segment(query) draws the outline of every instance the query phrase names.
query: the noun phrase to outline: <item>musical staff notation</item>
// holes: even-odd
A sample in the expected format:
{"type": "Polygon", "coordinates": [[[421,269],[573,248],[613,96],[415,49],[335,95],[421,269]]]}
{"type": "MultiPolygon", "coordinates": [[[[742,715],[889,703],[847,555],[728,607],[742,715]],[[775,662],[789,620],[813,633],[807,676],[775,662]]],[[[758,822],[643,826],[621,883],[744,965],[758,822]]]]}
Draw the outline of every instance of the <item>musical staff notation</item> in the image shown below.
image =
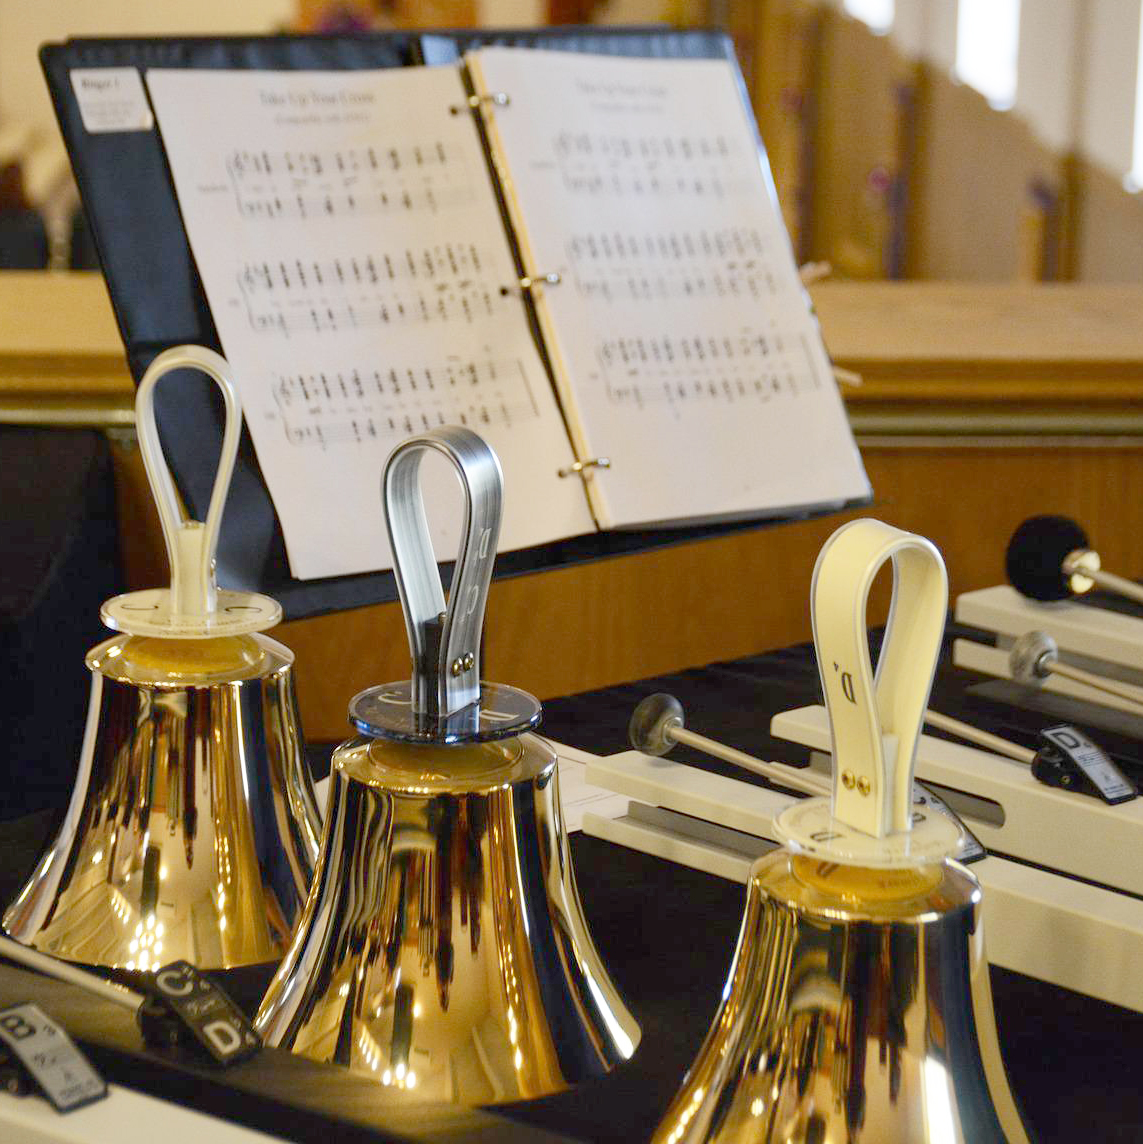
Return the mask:
{"type": "Polygon", "coordinates": [[[232,153],[227,164],[238,178],[271,177],[314,178],[331,175],[348,176],[366,173],[398,173],[412,169],[418,171],[446,166],[459,161],[459,155],[440,140],[429,143],[387,147],[342,148],[327,152],[300,149],[275,152],[264,150],[239,150],[232,153]]]}
{"type": "Polygon", "coordinates": [[[295,447],[361,443],[382,438],[398,439],[445,424],[460,424],[479,431],[493,425],[510,428],[536,419],[541,415],[522,362],[516,359],[469,361],[451,359],[429,366],[317,371],[276,376],[272,394],[287,442],[295,447]]]}
{"type": "Polygon", "coordinates": [[[661,301],[670,299],[737,298],[756,300],[778,293],[779,287],[761,235],[755,228],[727,228],[692,232],[628,233],[593,233],[572,235],[567,247],[577,289],[586,299],[640,301],[661,301]]]}
{"type": "Polygon", "coordinates": [[[597,348],[597,357],[605,377],[606,393],[609,403],[638,409],[667,403],[680,412],[689,405],[751,401],[767,402],[779,397],[798,397],[822,386],[803,335],[791,346],[779,335],[753,331],[734,337],[687,336],[623,337],[603,341],[597,348]]]}
{"type": "Polygon", "coordinates": [[[346,148],[326,152],[303,150],[293,151],[235,150],[226,157],[226,166],[241,217],[255,219],[305,219],[399,212],[439,212],[467,204],[472,198],[471,176],[463,156],[449,145],[439,141],[422,145],[346,148]]]}
{"type": "Polygon", "coordinates": [[[723,134],[704,136],[591,134],[565,131],[553,137],[553,157],[559,167],[565,191],[576,195],[609,196],[624,198],[722,198],[740,191],[740,178],[733,173],[738,153],[738,142],[723,134]]]}
{"type": "Polygon", "coordinates": [[[491,315],[503,305],[503,297],[479,285],[453,289],[442,285],[431,291],[391,292],[385,296],[356,302],[344,301],[340,303],[293,301],[261,308],[249,307],[249,321],[252,329],[262,332],[272,331],[288,335],[292,333],[334,333],[346,330],[424,323],[474,322],[478,317],[491,315]]]}
{"type": "Polygon", "coordinates": [[[238,271],[238,285],[251,329],[262,332],[295,333],[331,333],[343,330],[403,326],[413,323],[473,323],[501,312],[512,303],[502,284],[482,276],[488,262],[477,245],[460,242],[326,259],[300,258],[261,259],[242,263],[238,271]]]}
{"type": "Polygon", "coordinates": [[[240,278],[242,289],[248,295],[325,287],[349,288],[374,286],[400,281],[419,281],[436,282],[443,278],[461,278],[481,275],[488,260],[474,243],[444,243],[437,246],[325,259],[287,259],[248,261],[241,265],[240,278]]]}
{"type": "MultiPolygon", "coordinates": [[[[507,484],[525,491],[505,507],[500,543],[507,548],[527,547],[591,530],[593,522],[583,487],[555,475],[575,455],[533,330],[488,157],[473,116],[448,113],[467,93],[460,68],[201,69],[149,68],[146,81],[188,240],[220,342],[236,375],[253,444],[285,538],[290,571],[300,579],[358,574],[392,565],[377,505],[377,481],[386,457],[401,440],[440,425],[466,425],[485,436],[500,458],[507,484]]],[[[433,523],[434,534],[455,528],[448,515],[433,523]]]]}

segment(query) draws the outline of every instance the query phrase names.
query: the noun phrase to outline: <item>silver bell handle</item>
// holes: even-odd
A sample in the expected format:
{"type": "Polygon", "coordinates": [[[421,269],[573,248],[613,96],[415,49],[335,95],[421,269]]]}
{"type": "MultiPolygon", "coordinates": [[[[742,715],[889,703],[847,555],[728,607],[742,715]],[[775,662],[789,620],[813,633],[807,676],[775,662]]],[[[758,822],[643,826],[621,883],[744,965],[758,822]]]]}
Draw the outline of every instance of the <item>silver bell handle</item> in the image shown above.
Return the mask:
{"type": "Polygon", "coordinates": [[[480,700],[480,638],[487,595],[498,541],[502,509],[502,471],[496,454],[477,434],[463,427],[443,427],[405,441],[390,454],[381,483],[386,527],[394,559],[394,571],[405,618],[412,660],[412,710],[435,717],[449,715],[480,700]],[[457,472],[464,497],[461,537],[447,607],[428,527],[420,480],[420,462],[430,450],[446,458],[457,472]]]}
{"type": "Polygon", "coordinates": [[[166,350],[153,360],[141,380],[136,399],[136,425],[141,455],[159,515],[171,571],[171,612],[186,618],[206,617],[217,610],[217,591],[214,570],[221,520],[239,447],[242,418],[241,408],[229,364],[219,354],[201,346],[185,345],[166,350]],[[194,369],[209,375],[221,390],[225,407],[225,425],[218,467],[205,522],[189,519],[181,507],[159,438],[154,411],[154,388],[167,373],[183,369],[194,369]]]}

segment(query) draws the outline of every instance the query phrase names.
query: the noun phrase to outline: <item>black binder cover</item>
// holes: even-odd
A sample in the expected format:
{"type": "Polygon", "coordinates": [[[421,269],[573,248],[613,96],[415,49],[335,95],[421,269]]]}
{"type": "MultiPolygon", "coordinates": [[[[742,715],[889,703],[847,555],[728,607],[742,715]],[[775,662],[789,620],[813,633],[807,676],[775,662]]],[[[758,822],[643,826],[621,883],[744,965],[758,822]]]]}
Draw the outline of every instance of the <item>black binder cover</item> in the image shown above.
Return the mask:
{"type": "MultiPolygon", "coordinates": [[[[41,59],[99,256],[135,383],[154,357],[170,346],[190,342],[222,350],[192,255],[158,130],[91,134],[84,127],[68,73],[74,68],[131,67],[308,70],[364,69],[454,63],[469,49],[493,44],[640,57],[735,59],[731,41],[723,33],[649,28],[561,27],[523,30],[470,30],[428,33],[401,32],[360,35],[144,39],[140,38],[77,39],[41,48],[41,59]]],[[[291,577],[282,532],[245,429],[221,531],[218,553],[218,581],[227,587],[268,593],[280,600],[287,618],[294,619],[395,599],[397,594],[392,571],[305,581],[291,577]]],[[[189,511],[202,520],[209,502],[222,428],[213,384],[189,382],[157,389],[156,410],[169,465],[189,511]]],[[[772,519],[654,530],[601,532],[498,556],[496,576],[515,575],[777,523],[772,519]]]]}

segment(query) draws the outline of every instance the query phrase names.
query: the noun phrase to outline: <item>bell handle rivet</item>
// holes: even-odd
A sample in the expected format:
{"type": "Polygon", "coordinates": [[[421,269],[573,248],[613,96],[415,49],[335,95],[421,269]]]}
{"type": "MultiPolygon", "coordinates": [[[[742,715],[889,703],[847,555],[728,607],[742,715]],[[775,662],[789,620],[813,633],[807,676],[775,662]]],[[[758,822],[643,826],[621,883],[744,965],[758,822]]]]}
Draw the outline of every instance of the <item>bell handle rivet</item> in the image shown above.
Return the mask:
{"type": "Polygon", "coordinates": [[[390,454],[381,482],[386,527],[394,560],[394,573],[403,607],[412,661],[412,710],[423,715],[448,716],[480,700],[479,645],[487,595],[498,542],[502,509],[502,473],[497,455],[478,435],[463,427],[448,426],[406,440],[390,454]],[[447,605],[430,537],[420,480],[421,460],[432,451],[449,461],[458,475],[464,499],[461,539],[447,605]]]}

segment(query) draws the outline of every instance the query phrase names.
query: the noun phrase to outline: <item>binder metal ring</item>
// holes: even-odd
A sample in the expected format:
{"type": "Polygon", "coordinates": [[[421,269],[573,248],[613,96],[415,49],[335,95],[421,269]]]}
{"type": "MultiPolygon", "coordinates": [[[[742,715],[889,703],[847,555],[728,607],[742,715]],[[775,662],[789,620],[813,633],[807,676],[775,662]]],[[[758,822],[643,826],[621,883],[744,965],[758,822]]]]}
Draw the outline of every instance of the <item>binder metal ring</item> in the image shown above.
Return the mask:
{"type": "Polygon", "coordinates": [[[510,96],[504,92],[494,92],[485,94],[473,94],[468,96],[465,104],[455,104],[450,106],[449,110],[451,115],[456,115],[466,110],[478,110],[483,104],[490,104],[496,106],[508,106],[511,102],[510,96]]]}
{"type": "Polygon", "coordinates": [[[585,478],[593,468],[608,469],[612,466],[608,457],[597,457],[582,461],[575,461],[569,467],[558,469],[557,474],[561,479],[577,474],[585,478]]]}
{"type": "Polygon", "coordinates": [[[557,272],[548,272],[550,273],[528,276],[523,276],[518,280],[520,288],[524,290],[530,290],[539,285],[559,285],[562,281],[562,276],[557,272]]]}

